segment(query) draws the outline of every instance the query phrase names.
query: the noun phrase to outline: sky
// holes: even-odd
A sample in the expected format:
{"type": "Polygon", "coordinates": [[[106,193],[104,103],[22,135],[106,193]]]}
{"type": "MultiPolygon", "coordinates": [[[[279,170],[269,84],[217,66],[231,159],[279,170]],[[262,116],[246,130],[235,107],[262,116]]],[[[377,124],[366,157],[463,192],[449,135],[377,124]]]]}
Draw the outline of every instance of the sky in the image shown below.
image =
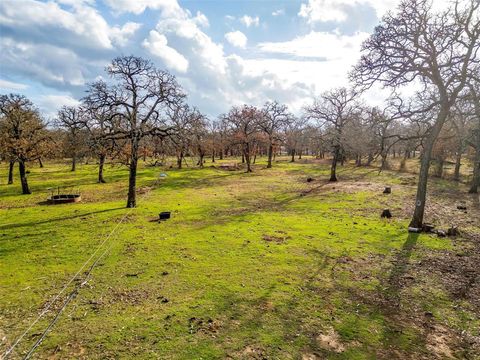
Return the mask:
{"type": "Polygon", "coordinates": [[[215,117],[227,111],[231,106],[245,103],[260,106],[266,101],[276,100],[288,105],[291,111],[297,113],[322,92],[335,87],[348,85],[348,73],[359,58],[361,44],[371,33],[386,11],[395,9],[398,0],[139,0],[0,0],[0,93],[21,93],[30,98],[50,119],[62,105],[75,105],[85,94],[87,84],[101,77],[106,78],[105,68],[114,57],[131,54],[150,59],[157,67],[173,73],[188,96],[188,102],[210,117],[215,117]]]}

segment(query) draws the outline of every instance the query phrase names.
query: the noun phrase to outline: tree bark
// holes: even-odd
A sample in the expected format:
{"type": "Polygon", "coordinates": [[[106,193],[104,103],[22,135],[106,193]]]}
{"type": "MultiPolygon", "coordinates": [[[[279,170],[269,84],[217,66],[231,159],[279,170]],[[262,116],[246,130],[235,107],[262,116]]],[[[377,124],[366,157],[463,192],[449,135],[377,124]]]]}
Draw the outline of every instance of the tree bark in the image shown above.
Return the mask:
{"type": "Polygon", "coordinates": [[[75,152],[72,157],[72,165],[71,169],[72,173],[74,171],[76,171],[76,164],[77,160],[75,152]]]}
{"type": "Polygon", "coordinates": [[[14,161],[10,161],[9,164],[8,180],[8,184],[13,184],[13,174],[14,166],[15,162],[14,161]]]}
{"type": "Polygon", "coordinates": [[[329,181],[332,182],[336,182],[337,180],[336,174],[336,170],[339,154],[340,156],[340,148],[337,144],[334,149],[334,152],[331,167],[331,175],[329,181]]]}
{"type": "Polygon", "coordinates": [[[273,149],[273,145],[270,141],[268,148],[268,157],[267,168],[271,168],[272,166],[273,149]]]}
{"type": "Polygon", "coordinates": [[[428,176],[432,153],[433,147],[447,117],[449,109],[444,107],[445,108],[441,109],[436,122],[426,140],[424,149],[420,161],[421,163],[417,188],[415,207],[413,216],[409,226],[416,228],[421,228],[423,224],[426,196],[427,190],[428,176]]]}
{"type": "Polygon", "coordinates": [[[455,181],[459,181],[460,179],[460,172],[462,153],[462,149],[460,145],[459,148],[457,150],[455,166],[454,173],[454,179],[455,181]]]}
{"type": "Polygon", "coordinates": [[[39,163],[39,167],[42,168],[44,167],[41,157],[38,158],[39,163]]]}
{"type": "Polygon", "coordinates": [[[250,160],[250,146],[248,142],[245,144],[245,148],[244,155],[245,161],[247,165],[247,172],[252,172],[250,160]]]}
{"type": "Polygon", "coordinates": [[[291,162],[295,162],[295,149],[292,149],[291,154],[291,162]]]}
{"type": "Polygon", "coordinates": [[[104,179],[103,174],[104,166],[106,155],[102,154],[100,155],[99,156],[99,162],[98,179],[98,183],[106,183],[106,181],[104,179]]]}
{"type": "Polygon", "coordinates": [[[177,168],[180,169],[182,168],[183,156],[183,152],[180,152],[177,156],[177,168]]]}
{"type": "Polygon", "coordinates": [[[31,194],[28,184],[26,174],[25,167],[25,163],[23,159],[20,159],[18,160],[19,164],[19,170],[21,183],[22,189],[22,194],[31,194]]]}
{"type": "Polygon", "coordinates": [[[474,162],[473,177],[470,189],[469,188],[469,193],[478,193],[478,189],[480,186],[480,144],[478,144],[476,148],[475,158],[474,162]]]}
{"type": "Polygon", "coordinates": [[[136,178],[138,159],[138,139],[134,138],[131,142],[131,154],[129,174],[129,185],[127,203],[126,208],[134,208],[136,205],[136,178]]]}

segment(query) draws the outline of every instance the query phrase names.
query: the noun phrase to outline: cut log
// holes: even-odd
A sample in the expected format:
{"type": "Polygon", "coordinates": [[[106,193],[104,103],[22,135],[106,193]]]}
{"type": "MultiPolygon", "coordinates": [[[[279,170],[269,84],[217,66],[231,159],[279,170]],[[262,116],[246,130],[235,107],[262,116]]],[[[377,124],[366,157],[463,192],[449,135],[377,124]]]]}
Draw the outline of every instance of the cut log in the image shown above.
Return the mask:
{"type": "Polygon", "coordinates": [[[426,223],[422,225],[422,230],[427,233],[431,233],[434,229],[436,227],[432,224],[430,224],[426,223]]]}

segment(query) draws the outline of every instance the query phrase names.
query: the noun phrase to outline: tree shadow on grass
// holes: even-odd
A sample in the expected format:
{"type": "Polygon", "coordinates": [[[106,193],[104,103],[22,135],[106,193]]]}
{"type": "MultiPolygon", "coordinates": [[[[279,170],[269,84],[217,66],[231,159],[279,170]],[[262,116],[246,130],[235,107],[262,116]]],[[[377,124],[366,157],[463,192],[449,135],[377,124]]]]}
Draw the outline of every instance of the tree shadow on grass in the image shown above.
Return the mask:
{"type": "Polygon", "coordinates": [[[62,217],[52,218],[47,220],[37,221],[33,221],[21,223],[17,223],[4,225],[0,225],[0,230],[6,230],[18,228],[23,227],[36,226],[42,224],[60,222],[58,221],[70,220],[81,217],[89,216],[90,215],[108,212],[122,209],[126,209],[123,207],[118,207],[116,208],[108,209],[95,211],[84,213],[79,213],[74,215],[62,217]]]}

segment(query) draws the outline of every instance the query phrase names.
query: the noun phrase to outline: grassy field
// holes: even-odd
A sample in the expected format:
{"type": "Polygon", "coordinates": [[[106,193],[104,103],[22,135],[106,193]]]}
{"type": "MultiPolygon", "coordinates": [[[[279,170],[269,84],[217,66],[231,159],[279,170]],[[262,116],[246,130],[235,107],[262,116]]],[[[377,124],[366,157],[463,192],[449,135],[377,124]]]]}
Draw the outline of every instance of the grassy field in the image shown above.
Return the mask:
{"type": "MultiPolygon", "coordinates": [[[[269,170],[261,160],[250,174],[213,167],[177,169],[140,166],[137,209],[126,209],[127,168],[106,166],[106,184],[96,184],[96,165],[83,165],[73,174],[67,164],[49,163],[42,169],[32,166],[29,179],[33,195],[20,195],[19,178],[14,185],[0,184],[0,352],[6,351],[102,243],[98,254],[105,252],[86,284],[78,292],[33,355],[39,359],[390,359],[426,359],[439,358],[480,359],[480,207],[478,197],[466,194],[467,185],[446,180],[431,180],[427,218],[443,229],[455,223],[463,233],[454,239],[425,234],[408,234],[406,230],[414,199],[416,175],[409,173],[381,172],[374,168],[347,166],[339,168],[339,183],[328,183],[329,164],[308,159],[293,164],[282,158],[269,170]],[[50,206],[44,203],[49,193],[48,188],[70,185],[81,188],[82,203],[50,206]],[[172,219],[158,224],[156,220],[160,211],[172,211],[172,219]],[[394,216],[390,221],[379,218],[383,208],[389,208],[394,216]],[[381,194],[385,185],[392,186],[392,195],[381,194]],[[467,204],[467,213],[456,209],[459,202],[467,204]],[[169,176],[159,178],[161,171],[169,176]]],[[[38,338],[79,280],[75,280],[19,343],[9,358],[22,359],[38,338]]],[[[0,173],[6,175],[6,164],[0,164],[0,173]]]]}

